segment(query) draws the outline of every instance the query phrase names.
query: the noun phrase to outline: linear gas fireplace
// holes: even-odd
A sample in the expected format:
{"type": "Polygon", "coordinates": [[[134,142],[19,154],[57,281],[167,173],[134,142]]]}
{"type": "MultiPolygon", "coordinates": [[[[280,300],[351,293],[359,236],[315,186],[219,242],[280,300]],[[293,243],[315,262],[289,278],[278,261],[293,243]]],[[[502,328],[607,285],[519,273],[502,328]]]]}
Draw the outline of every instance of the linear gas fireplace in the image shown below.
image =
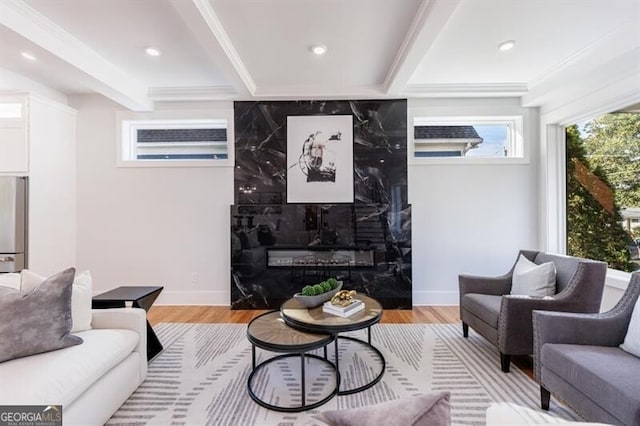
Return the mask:
{"type": "Polygon", "coordinates": [[[324,247],[306,248],[283,248],[267,249],[267,267],[276,268],[295,268],[322,267],[324,266],[337,269],[343,268],[360,267],[371,268],[375,266],[374,248],[328,248],[324,247]]]}

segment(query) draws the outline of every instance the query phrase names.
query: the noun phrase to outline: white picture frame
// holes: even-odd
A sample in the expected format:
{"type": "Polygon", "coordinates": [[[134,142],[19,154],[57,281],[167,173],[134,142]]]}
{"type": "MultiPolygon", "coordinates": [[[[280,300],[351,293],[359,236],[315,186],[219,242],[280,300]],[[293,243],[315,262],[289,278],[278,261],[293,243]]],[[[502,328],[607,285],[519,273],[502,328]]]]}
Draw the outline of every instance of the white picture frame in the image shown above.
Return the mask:
{"type": "Polygon", "coordinates": [[[287,203],[352,203],[354,199],[353,124],[353,117],[349,115],[315,115],[311,116],[287,116],[287,172],[286,177],[287,187],[287,203]]]}

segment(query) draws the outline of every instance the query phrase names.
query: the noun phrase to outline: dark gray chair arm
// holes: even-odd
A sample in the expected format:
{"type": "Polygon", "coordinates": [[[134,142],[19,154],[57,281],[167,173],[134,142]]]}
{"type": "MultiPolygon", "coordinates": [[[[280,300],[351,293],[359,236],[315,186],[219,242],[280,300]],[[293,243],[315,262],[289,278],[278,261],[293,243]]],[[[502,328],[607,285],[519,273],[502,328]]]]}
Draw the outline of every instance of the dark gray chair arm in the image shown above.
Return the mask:
{"type": "Polygon", "coordinates": [[[494,295],[503,295],[509,293],[511,286],[511,273],[496,277],[488,277],[459,274],[459,285],[460,299],[464,294],[471,293],[476,293],[494,295]]]}
{"type": "Polygon", "coordinates": [[[586,314],[559,312],[550,312],[534,311],[532,317],[534,334],[533,338],[534,362],[534,377],[539,381],[541,367],[540,363],[542,346],[546,343],[579,344],[584,345],[609,346],[614,347],[620,345],[624,340],[628,327],[633,309],[640,294],[640,273],[634,273],[625,292],[614,308],[607,312],[595,314],[586,314]]]}
{"type": "Polygon", "coordinates": [[[534,310],[547,311],[574,311],[578,308],[573,301],[564,299],[554,299],[530,298],[507,295],[502,298],[501,309],[498,327],[498,348],[505,353],[514,354],[526,354],[530,353],[533,343],[532,314],[534,310]]]}
{"type": "Polygon", "coordinates": [[[575,304],[575,308],[567,309],[557,309],[563,311],[586,313],[595,313],[599,310],[606,277],[607,267],[607,263],[596,261],[586,260],[579,263],[572,279],[568,284],[565,289],[553,296],[558,302],[571,303],[575,304]]]}

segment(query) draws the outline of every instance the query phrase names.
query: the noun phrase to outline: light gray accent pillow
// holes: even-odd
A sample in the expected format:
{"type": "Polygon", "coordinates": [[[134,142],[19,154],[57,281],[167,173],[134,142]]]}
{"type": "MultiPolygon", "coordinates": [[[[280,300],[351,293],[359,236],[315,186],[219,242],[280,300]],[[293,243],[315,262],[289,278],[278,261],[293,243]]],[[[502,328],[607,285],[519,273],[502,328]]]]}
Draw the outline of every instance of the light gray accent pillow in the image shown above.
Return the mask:
{"type": "Polygon", "coordinates": [[[521,254],[513,270],[512,280],[511,295],[524,295],[536,297],[540,297],[551,296],[555,294],[556,284],[556,270],[554,262],[549,262],[538,265],[530,261],[521,254]]]}
{"type": "Polygon", "coordinates": [[[0,288],[0,350],[0,362],[22,357],[51,351],[75,345],[81,344],[83,340],[79,337],[70,334],[72,325],[71,306],[72,285],[74,280],[75,268],[71,268],[50,277],[38,287],[29,292],[22,292],[7,288],[0,288]]]}
{"type": "Polygon", "coordinates": [[[620,345],[621,349],[638,357],[640,357],[640,298],[638,298],[633,309],[630,321],[625,338],[623,344],[620,345]]]}
{"type": "Polygon", "coordinates": [[[369,426],[374,425],[397,426],[449,426],[451,422],[450,413],[449,392],[436,392],[411,398],[388,401],[377,405],[352,409],[327,411],[315,417],[316,419],[333,426],[369,426]]]}

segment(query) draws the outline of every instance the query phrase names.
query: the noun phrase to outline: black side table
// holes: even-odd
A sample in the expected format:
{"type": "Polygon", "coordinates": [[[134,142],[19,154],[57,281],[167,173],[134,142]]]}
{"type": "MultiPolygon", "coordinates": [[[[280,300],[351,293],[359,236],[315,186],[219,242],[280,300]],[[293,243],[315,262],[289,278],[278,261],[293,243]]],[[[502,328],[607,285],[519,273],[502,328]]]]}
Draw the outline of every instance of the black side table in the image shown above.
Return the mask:
{"type": "MultiPolygon", "coordinates": [[[[126,302],[132,302],[132,307],[144,309],[147,313],[163,289],[163,286],[122,286],[92,297],[92,309],[121,308],[126,306],[126,302]]],[[[147,319],[147,358],[149,362],[153,358],[164,349],[153,329],[147,319]]]]}

